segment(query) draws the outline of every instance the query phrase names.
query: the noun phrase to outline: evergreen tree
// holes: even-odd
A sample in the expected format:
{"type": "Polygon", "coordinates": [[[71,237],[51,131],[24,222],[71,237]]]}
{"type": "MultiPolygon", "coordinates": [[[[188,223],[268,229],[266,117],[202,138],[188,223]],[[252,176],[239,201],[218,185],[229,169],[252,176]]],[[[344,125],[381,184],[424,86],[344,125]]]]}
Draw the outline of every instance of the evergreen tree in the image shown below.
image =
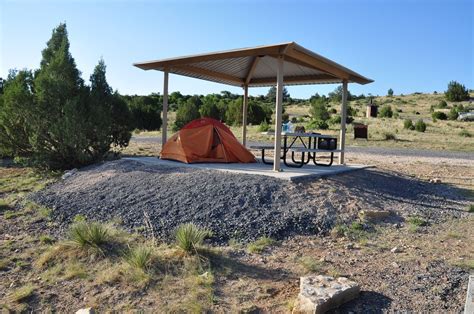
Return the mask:
{"type": "Polygon", "coordinates": [[[448,89],[445,93],[446,99],[449,101],[458,101],[469,100],[470,96],[468,91],[465,86],[455,81],[451,81],[448,85],[448,89]]]}
{"type": "Polygon", "coordinates": [[[175,131],[180,129],[185,125],[193,120],[198,119],[200,116],[199,110],[197,105],[196,104],[195,99],[190,98],[185,102],[178,106],[178,109],[176,115],[176,119],[174,127],[175,131]]]}

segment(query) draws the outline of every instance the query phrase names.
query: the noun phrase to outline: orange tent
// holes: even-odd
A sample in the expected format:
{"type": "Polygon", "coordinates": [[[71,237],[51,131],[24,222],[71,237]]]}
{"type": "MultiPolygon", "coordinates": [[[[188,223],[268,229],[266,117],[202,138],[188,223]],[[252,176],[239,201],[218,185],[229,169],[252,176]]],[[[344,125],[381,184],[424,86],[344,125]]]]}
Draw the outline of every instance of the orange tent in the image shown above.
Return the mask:
{"type": "Polygon", "coordinates": [[[164,145],[161,152],[161,158],[175,160],[187,163],[211,162],[232,163],[250,163],[255,162],[255,157],[242,145],[238,141],[227,126],[216,120],[209,118],[202,118],[194,120],[187,124],[177,133],[172,136],[164,145]]]}

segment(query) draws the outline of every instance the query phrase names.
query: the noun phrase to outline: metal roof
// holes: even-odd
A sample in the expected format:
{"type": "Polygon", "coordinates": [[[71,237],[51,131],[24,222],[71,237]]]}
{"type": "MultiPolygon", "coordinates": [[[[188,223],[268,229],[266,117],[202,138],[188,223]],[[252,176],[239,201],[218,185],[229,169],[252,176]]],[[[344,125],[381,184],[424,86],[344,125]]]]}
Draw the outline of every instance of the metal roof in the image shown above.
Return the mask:
{"type": "Polygon", "coordinates": [[[319,55],[293,42],[281,44],[216,52],[144,62],[135,63],[134,65],[144,70],[152,70],[167,71],[171,73],[236,86],[247,86],[251,87],[270,86],[275,85],[277,80],[277,58],[282,57],[284,61],[283,69],[284,85],[321,84],[339,83],[345,80],[361,84],[367,84],[373,81],[337,63],[319,55]]]}

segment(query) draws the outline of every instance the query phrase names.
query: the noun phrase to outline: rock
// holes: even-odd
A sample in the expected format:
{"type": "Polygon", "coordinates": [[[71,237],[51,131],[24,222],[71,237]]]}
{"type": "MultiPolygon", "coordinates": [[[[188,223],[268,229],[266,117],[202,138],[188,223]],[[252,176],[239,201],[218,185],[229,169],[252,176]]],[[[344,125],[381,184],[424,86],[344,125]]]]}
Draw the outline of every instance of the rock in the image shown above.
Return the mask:
{"type": "Polygon", "coordinates": [[[390,211],[380,210],[363,210],[359,212],[359,216],[363,219],[368,220],[378,220],[383,219],[389,216],[390,215],[390,211]]]}
{"type": "Polygon", "coordinates": [[[392,262],[392,264],[391,265],[395,268],[399,268],[400,267],[399,264],[395,263],[397,262],[392,262]]]}
{"type": "Polygon", "coordinates": [[[90,308],[86,308],[80,309],[77,311],[76,310],[76,314],[94,314],[95,312],[93,308],[89,307],[90,308]]]}
{"type": "Polygon", "coordinates": [[[434,179],[430,179],[429,182],[431,183],[435,183],[436,184],[441,183],[441,179],[437,178],[432,178],[434,179]]]}
{"type": "Polygon", "coordinates": [[[398,247],[395,247],[391,249],[391,252],[394,253],[401,253],[402,251],[402,249],[398,247]]]}
{"type": "Polygon", "coordinates": [[[69,171],[67,171],[63,174],[61,178],[63,179],[61,180],[64,180],[73,175],[77,172],[77,169],[75,168],[69,171]]]}
{"type": "Polygon", "coordinates": [[[350,243],[346,244],[345,248],[348,249],[353,249],[354,248],[354,244],[353,243],[350,243]]]}
{"type": "Polygon", "coordinates": [[[340,277],[336,279],[332,277],[319,275],[303,277],[300,278],[300,292],[295,306],[292,313],[324,313],[331,309],[336,308],[345,303],[357,297],[360,291],[360,288],[358,284],[344,277],[340,277]]]}

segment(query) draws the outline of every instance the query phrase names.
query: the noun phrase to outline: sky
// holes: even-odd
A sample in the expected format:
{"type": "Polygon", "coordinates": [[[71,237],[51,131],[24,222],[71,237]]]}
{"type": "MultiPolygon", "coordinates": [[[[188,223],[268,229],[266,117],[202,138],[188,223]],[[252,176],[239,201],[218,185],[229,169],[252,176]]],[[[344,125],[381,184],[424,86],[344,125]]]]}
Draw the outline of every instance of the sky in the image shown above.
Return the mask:
{"type": "MultiPolygon", "coordinates": [[[[55,27],[62,22],[66,22],[71,44],[70,50],[86,82],[99,59],[103,58],[107,66],[107,78],[110,85],[121,93],[145,95],[154,92],[162,92],[163,72],[144,71],[131,65],[135,62],[146,61],[192,54],[293,41],[376,81],[367,85],[349,84],[349,90],[354,94],[385,95],[390,87],[397,94],[421,92],[445,91],[449,81],[456,80],[470,88],[474,88],[474,0],[328,0],[300,1],[225,0],[182,1],[106,0],[58,1],[40,0],[21,1],[0,0],[0,77],[6,77],[9,69],[38,68],[41,58],[41,52],[55,27]]],[[[240,88],[170,74],[169,90],[189,94],[218,93],[223,90],[242,93],[240,88]]],[[[325,94],[335,89],[337,85],[288,86],[291,97],[306,98],[316,93],[325,94]]],[[[252,95],[265,94],[268,88],[253,88],[248,91],[252,95]]]]}

